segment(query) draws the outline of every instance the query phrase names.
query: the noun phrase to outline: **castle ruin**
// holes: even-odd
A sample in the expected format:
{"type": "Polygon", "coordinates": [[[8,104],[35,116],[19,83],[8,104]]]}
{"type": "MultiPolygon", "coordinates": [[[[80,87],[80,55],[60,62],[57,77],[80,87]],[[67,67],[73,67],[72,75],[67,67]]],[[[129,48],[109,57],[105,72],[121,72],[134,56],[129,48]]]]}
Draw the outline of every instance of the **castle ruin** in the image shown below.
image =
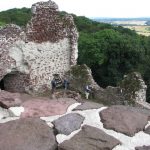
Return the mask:
{"type": "Polygon", "coordinates": [[[48,2],[40,2],[33,4],[31,9],[32,13],[32,17],[24,29],[18,26],[13,24],[7,25],[4,27],[0,28],[0,83],[1,87],[8,91],[15,92],[23,92],[32,93],[37,92],[43,88],[43,87],[50,88],[50,83],[53,77],[53,74],[58,74],[63,77],[66,71],[70,70],[70,67],[76,65],[77,58],[78,54],[77,43],[78,37],[78,33],[72,17],[71,15],[60,15],[60,12],[58,11],[58,7],[53,1],[49,0],[48,2]]]}

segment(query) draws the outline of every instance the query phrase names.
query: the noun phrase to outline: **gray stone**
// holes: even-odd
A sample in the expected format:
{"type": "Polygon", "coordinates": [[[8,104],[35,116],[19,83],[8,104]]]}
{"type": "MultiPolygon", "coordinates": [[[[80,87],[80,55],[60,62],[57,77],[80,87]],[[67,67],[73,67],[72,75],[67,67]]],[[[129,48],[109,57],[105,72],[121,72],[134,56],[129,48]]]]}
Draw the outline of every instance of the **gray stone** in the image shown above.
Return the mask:
{"type": "Polygon", "coordinates": [[[67,135],[71,134],[72,132],[80,128],[80,127],[84,120],[84,117],[78,114],[72,113],[70,114],[68,114],[62,117],[61,117],[53,122],[53,123],[55,127],[58,132],[59,133],[67,135]]]}
{"type": "Polygon", "coordinates": [[[20,106],[21,105],[21,101],[20,94],[18,93],[11,93],[7,91],[1,90],[0,93],[0,106],[4,108],[15,107],[16,106],[20,106]]]}
{"type": "Polygon", "coordinates": [[[103,123],[105,128],[115,130],[115,131],[123,133],[129,136],[134,136],[134,134],[140,131],[144,130],[144,128],[148,121],[148,116],[143,113],[137,112],[134,108],[123,106],[112,106],[106,109],[101,111],[100,114],[101,120],[103,123]]]}
{"type": "Polygon", "coordinates": [[[144,146],[142,147],[136,147],[135,150],[150,150],[150,146],[144,146]]]}
{"type": "Polygon", "coordinates": [[[136,72],[131,72],[133,73],[130,73],[124,76],[124,78],[120,84],[120,86],[122,90],[122,91],[124,94],[126,99],[130,100],[131,102],[142,101],[146,101],[146,93],[147,85],[146,87],[145,83],[142,78],[140,73],[136,72]]]}
{"type": "Polygon", "coordinates": [[[98,109],[104,106],[104,105],[97,103],[93,102],[89,102],[87,101],[78,106],[74,109],[72,110],[74,111],[79,110],[83,110],[94,109],[98,109]]]}
{"type": "Polygon", "coordinates": [[[119,141],[111,136],[108,135],[101,130],[97,128],[85,125],[86,126],[83,126],[81,131],[74,136],[74,137],[69,140],[65,141],[58,146],[58,150],[112,150],[116,145],[121,144],[120,141],[119,141]]]}
{"type": "Polygon", "coordinates": [[[52,129],[47,126],[45,122],[39,119],[33,119],[29,118],[27,119],[21,119],[13,121],[10,121],[6,123],[2,124],[0,124],[0,149],[3,150],[45,150],[56,150],[57,145],[56,143],[54,134],[52,129]]]}
{"type": "Polygon", "coordinates": [[[150,135],[150,126],[148,126],[145,130],[144,132],[150,135]]]}

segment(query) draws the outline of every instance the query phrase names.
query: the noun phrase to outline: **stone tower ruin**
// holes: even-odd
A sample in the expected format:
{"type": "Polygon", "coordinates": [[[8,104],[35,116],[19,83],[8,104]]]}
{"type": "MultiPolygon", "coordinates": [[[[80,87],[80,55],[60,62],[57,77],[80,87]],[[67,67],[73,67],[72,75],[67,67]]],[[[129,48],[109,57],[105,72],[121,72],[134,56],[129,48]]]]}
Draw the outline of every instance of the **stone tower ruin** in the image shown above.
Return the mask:
{"type": "Polygon", "coordinates": [[[32,17],[25,28],[25,29],[13,24],[7,25],[4,27],[0,28],[0,85],[7,90],[13,92],[25,92],[32,93],[37,92],[45,86],[50,88],[50,82],[53,78],[53,74],[59,74],[62,76],[69,70],[71,66],[76,65],[78,51],[77,47],[78,33],[71,15],[60,15],[60,12],[58,11],[58,7],[53,1],[49,0],[48,2],[40,2],[33,4],[31,9],[32,13],[32,17]]]}

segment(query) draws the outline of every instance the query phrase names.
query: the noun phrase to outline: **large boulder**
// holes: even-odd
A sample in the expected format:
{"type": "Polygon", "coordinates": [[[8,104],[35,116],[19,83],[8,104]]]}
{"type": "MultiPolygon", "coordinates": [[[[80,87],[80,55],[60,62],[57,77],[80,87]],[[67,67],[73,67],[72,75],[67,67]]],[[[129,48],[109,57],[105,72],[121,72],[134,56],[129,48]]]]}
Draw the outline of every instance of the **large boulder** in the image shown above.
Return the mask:
{"type": "Polygon", "coordinates": [[[65,113],[66,113],[68,107],[72,104],[76,103],[77,102],[73,99],[69,98],[66,98],[62,99],[58,99],[48,100],[36,99],[27,101],[22,104],[22,107],[23,105],[25,111],[21,114],[22,119],[23,118],[30,117],[43,117],[50,116],[61,115],[65,113]]]}
{"type": "Polygon", "coordinates": [[[78,130],[81,126],[82,122],[83,124],[84,118],[84,117],[80,115],[75,113],[70,113],[72,114],[68,114],[64,116],[59,118],[53,122],[55,128],[59,134],[63,134],[68,135],[72,133],[73,131],[78,130]]]}
{"type": "Polygon", "coordinates": [[[4,108],[15,107],[16,106],[20,106],[21,104],[21,98],[19,93],[12,93],[2,90],[0,92],[0,106],[4,108]]]}
{"type": "Polygon", "coordinates": [[[48,92],[51,86],[50,83],[53,77],[53,74],[59,74],[62,78],[65,72],[69,70],[71,66],[76,65],[78,53],[77,44],[78,37],[78,33],[75,25],[72,16],[67,14],[63,15],[58,11],[58,7],[53,1],[49,0],[48,2],[40,2],[33,4],[31,9],[32,13],[31,19],[26,26],[25,30],[18,26],[13,24],[4,26],[5,27],[0,28],[0,81],[3,80],[4,88],[9,91],[16,92],[26,92],[34,94],[35,93],[40,94],[38,93],[48,92]]]}
{"type": "Polygon", "coordinates": [[[0,124],[0,149],[5,150],[47,150],[56,150],[57,145],[56,142],[54,133],[53,129],[49,128],[44,121],[43,121],[39,119],[34,119],[29,118],[25,119],[21,119],[13,121],[10,121],[6,123],[2,124],[0,124]]]}
{"type": "Polygon", "coordinates": [[[129,102],[130,100],[130,103],[135,103],[137,101],[144,101],[145,103],[146,99],[146,91],[147,87],[141,76],[141,74],[137,72],[134,72],[130,73],[124,76],[124,78],[120,84],[120,87],[125,97],[129,102]]]}
{"type": "Polygon", "coordinates": [[[110,86],[106,87],[106,88],[102,90],[98,89],[100,90],[95,90],[94,93],[94,98],[98,101],[104,104],[109,106],[110,105],[126,105],[129,103],[126,103],[126,100],[124,96],[121,92],[121,89],[119,87],[115,87],[110,86]]]}
{"type": "Polygon", "coordinates": [[[106,134],[101,130],[97,128],[85,125],[81,128],[83,129],[72,138],[69,140],[65,141],[58,146],[58,150],[107,150],[112,150],[116,145],[121,144],[117,139],[113,138],[113,137],[106,134]]]}
{"type": "Polygon", "coordinates": [[[114,130],[118,132],[120,132],[129,136],[134,136],[136,132],[143,131],[145,127],[145,126],[148,122],[148,115],[146,115],[143,113],[139,111],[139,112],[133,108],[132,107],[120,106],[112,106],[106,109],[101,111],[100,114],[101,120],[103,123],[105,128],[114,130]]]}

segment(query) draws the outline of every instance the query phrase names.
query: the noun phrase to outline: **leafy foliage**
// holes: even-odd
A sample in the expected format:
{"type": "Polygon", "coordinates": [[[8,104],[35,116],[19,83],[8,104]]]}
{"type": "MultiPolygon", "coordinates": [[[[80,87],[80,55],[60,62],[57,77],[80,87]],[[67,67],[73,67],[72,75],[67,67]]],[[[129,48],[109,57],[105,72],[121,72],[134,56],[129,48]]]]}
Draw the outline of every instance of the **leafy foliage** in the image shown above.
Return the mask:
{"type": "Polygon", "coordinates": [[[11,9],[6,11],[0,12],[0,25],[4,25],[9,23],[13,23],[18,25],[21,26],[25,26],[31,17],[31,10],[27,8],[18,9],[14,8],[15,9],[11,9]]]}
{"type": "Polygon", "coordinates": [[[78,64],[86,64],[92,69],[93,75],[95,79],[100,86],[105,87],[109,85],[116,86],[122,79],[124,74],[134,71],[141,72],[148,86],[147,94],[148,102],[150,98],[150,58],[150,37],[147,37],[136,34],[136,32],[126,28],[120,26],[116,27],[109,25],[111,24],[98,23],[88,19],[89,18],[74,16],[76,25],[77,25],[80,34],[79,41],[79,53],[78,64]]]}
{"type": "MultiPolygon", "coordinates": [[[[124,74],[134,71],[140,72],[143,76],[148,86],[147,94],[147,98],[150,103],[150,37],[147,37],[136,34],[136,32],[129,29],[124,28],[120,26],[113,26],[109,24],[104,23],[100,23],[91,20],[83,16],[77,16],[72,14],[80,36],[79,35],[78,47],[79,51],[78,64],[86,64],[92,69],[93,75],[98,84],[103,87],[110,85],[116,86],[122,79],[124,74]]],[[[23,8],[21,9],[13,9],[6,11],[0,12],[0,25],[3,25],[7,23],[14,23],[21,26],[25,26],[28,21],[31,17],[30,9],[23,8]]],[[[59,15],[63,17],[67,13],[62,11],[59,15]]]]}

